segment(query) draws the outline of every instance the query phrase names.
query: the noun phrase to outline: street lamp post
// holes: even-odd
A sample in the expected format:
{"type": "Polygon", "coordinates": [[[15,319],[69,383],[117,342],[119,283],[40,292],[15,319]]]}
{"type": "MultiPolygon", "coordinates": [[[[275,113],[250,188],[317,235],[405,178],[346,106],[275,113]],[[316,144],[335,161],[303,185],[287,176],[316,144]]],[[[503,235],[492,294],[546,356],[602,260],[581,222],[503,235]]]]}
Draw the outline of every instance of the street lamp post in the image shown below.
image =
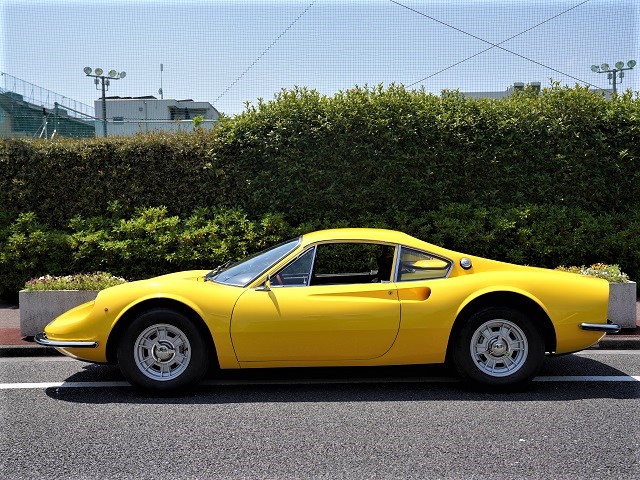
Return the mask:
{"type": "Polygon", "coordinates": [[[104,137],[107,137],[106,101],[106,92],[108,89],[110,84],[110,80],[118,80],[126,76],[126,72],[118,72],[114,70],[110,70],[107,75],[103,75],[104,71],[100,68],[96,68],[94,72],[90,67],[85,67],[83,70],[86,76],[93,77],[95,78],[94,82],[98,91],[101,85],[102,114],[103,126],[103,133],[104,137]]]}
{"type": "Polygon", "coordinates": [[[636,64],[636,60],[629,60],[626,68],[624,62],[620,61],[616,62],[615,68],[611,69],[608,64],[604,63],[600,66],[596,65],[591,65],[591,70],[595,73],[606,73],[610,84],[612,84],[613,93],[616,94],[618,89],[616,87],[617,83],[621,83],[624,76],[624,71],[633,69],[636,64]]]}

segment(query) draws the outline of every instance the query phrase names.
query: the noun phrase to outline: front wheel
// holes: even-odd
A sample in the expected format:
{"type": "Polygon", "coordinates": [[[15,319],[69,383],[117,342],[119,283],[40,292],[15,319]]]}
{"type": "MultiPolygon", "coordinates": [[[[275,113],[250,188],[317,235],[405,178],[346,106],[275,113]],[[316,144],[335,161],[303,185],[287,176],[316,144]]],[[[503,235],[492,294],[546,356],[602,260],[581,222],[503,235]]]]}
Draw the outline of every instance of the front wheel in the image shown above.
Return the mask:
{"type": "Polygon", "coordinates": [[[453,358],[458,373],[465,379],[479,385],[491,387],[514,387],[531,381],[541,367],[544,357],[544,343],[540,334],[528,317],[519,311],[509,308],[494,308],[482,309],[471,315],[455,340],[453,358]]]}
{"type": "Polygon", "coordinates": [[[192,321],[182,313],[172,310],[159,308],[147,311],[135,319],[125,333],[118,347],[117,354],[119,367],[127,380],[137,386],[147,389],[159,391],[169,391],[192,386],[203,377],[207,370],[207,358],[206,345],[192,321]]]}

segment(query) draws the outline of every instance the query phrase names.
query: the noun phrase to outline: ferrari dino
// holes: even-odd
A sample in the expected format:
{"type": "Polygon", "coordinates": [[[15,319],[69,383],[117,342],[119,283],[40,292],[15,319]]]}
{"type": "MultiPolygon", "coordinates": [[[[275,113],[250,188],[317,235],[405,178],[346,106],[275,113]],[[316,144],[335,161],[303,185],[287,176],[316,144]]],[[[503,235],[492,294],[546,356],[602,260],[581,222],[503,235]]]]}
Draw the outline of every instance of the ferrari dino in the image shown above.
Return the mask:
{"type": "Polygon", "coordinates": [[[213,367],[224,369],[320,366],[365,366],[452,363],[461,378],[486,387],[510,387],[527,383],[537,374],[546,354],[556,355],[579,351],[596,343],[605,333],[619,331],[619,326],[607,322],[608,282],[569,273],[515,265],[457,253],[391,230],[352,228],[313,232],[283,243],[234,264],[228,263],[209,271],[186,271],[103,289],[94,301],[78,306],[55,319],[35,338],[39,344],[56,347],[61,353],[88,362],[117,363],[126,379],[136,386],[160,391],[181,389],[195,384],[213,367]]]}

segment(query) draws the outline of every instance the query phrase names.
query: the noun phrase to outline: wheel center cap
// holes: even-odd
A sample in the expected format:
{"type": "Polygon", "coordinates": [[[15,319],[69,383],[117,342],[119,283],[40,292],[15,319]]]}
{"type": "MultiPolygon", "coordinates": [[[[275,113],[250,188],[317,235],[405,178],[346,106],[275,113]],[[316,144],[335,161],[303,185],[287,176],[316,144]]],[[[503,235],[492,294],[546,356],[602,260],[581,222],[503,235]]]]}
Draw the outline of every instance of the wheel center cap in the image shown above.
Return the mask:
{"type": "Polygon", "coordinates": [[[156,361],[165,362],[171,360],[175,355],[175,351],[172,344],[168,342],[160,342],[155,345],[153,349],[153,355],[156,361]]]}
{"type": "Polygon", "coordinates": [[[491,355],[496,356],[504,356],[507,352],[508,348],[506,343],[503,339],[499,338],[491,341],[489,348],[491,355]]]}

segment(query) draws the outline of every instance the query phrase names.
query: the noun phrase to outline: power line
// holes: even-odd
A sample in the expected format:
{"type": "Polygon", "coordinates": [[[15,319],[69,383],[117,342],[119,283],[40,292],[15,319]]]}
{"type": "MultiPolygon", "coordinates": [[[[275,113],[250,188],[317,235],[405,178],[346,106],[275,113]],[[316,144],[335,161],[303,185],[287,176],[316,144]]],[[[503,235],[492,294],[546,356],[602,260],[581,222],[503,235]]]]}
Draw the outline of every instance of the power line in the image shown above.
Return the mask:
{"type": "Polygon", "coordinates": [[[214,104],[215,104],[232,88],[246,75],[277,42],[299,21],[316,2],[316,0],[313,0],[296,19],[291,22],[275,39],[231,84],[215,99],[214,104]]]}
{"type": "Polygon", "coordinates": [[[447,27],[490,45],[489,47],[424,78],[408,85],[410,87],[415,85],[435,76],[483,53],[494,48],[497,48],[528,61],[585,84],[588,86],[593,86],[590,82],[585,81],[566,73],[517,53],[501,46],[501,45],[550,21],[564,14],[589,2],[591,0],[586,0],[566,10],[515,35],[496,44],[449,24],[401,3],[395,0],[389,0],[390,2],[431,20],[441,24],[447,27]]]}

